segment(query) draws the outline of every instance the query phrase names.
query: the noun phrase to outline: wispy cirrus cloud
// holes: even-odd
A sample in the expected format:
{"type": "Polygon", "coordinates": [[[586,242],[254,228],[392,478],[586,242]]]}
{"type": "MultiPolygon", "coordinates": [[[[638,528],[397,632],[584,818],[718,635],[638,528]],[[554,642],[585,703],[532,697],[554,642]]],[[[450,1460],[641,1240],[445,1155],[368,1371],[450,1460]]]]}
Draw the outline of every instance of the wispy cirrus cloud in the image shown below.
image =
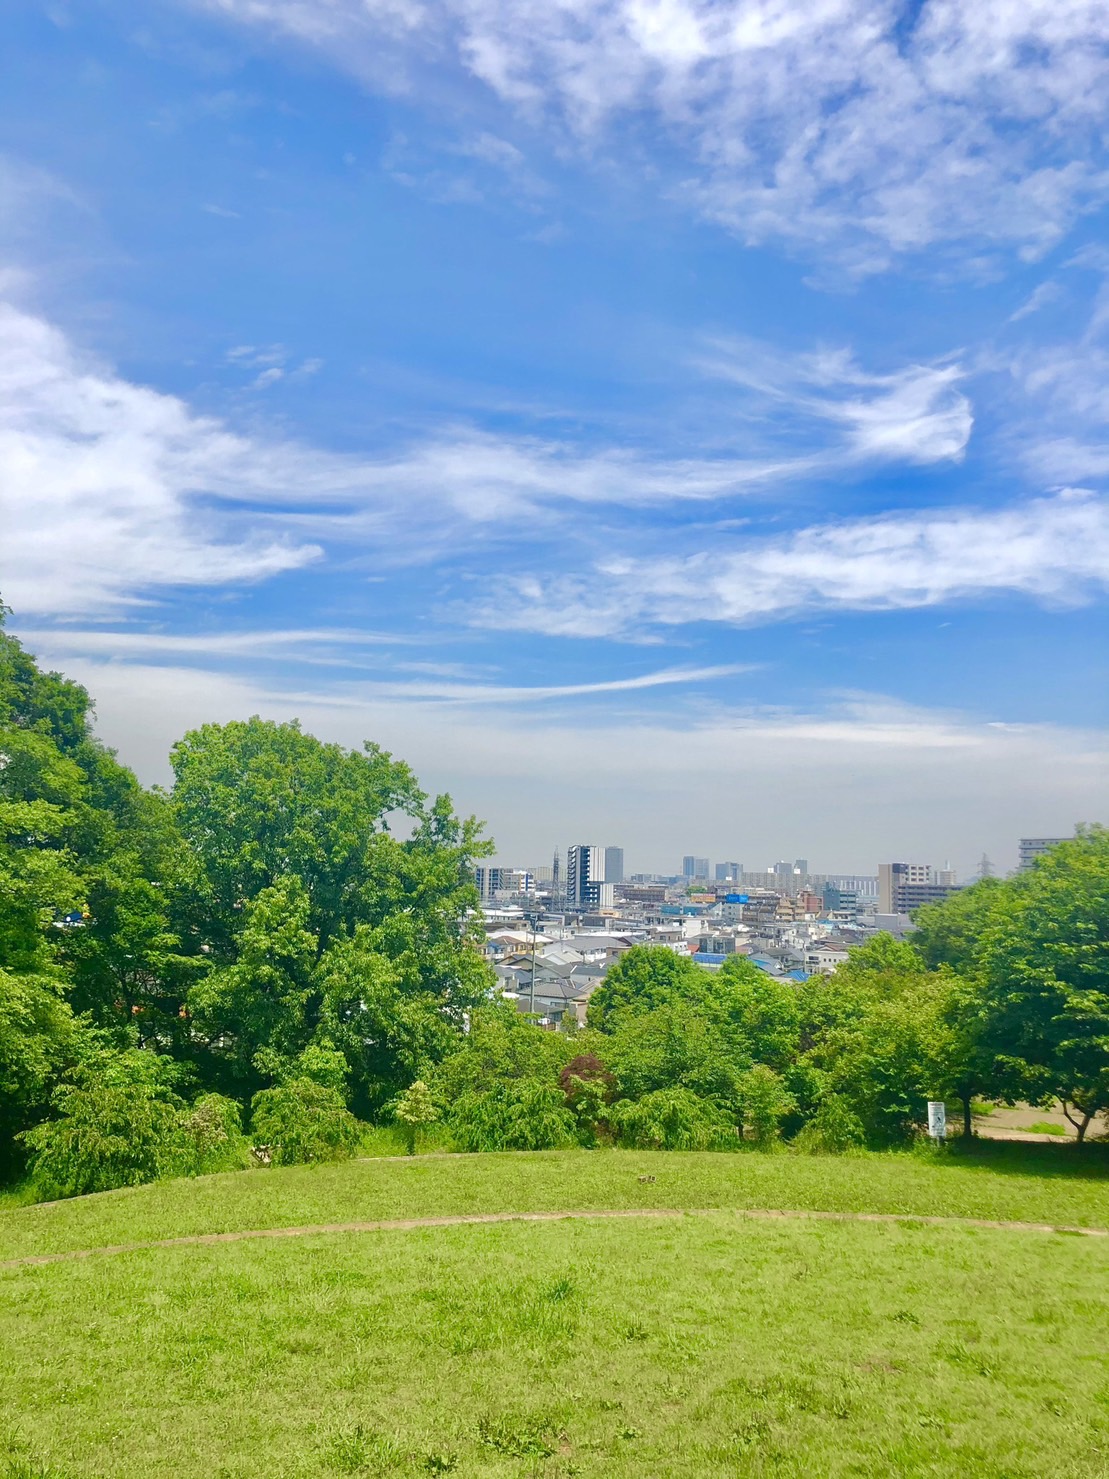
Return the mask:
{"type": "Polygon", "coordinates": [[[295,0],[189,0],[193,4],[319,49],[378,89],[401,90],[427,80],[429,58],[475,78],[538,136],[573,137],[628,163],[644,139],[682,151],[682,162],[662,178],[664,187],[750,242],[778,239],[834,253],[858,271],[881,269],[895,256],[940,244],[1012,248],[1034,257],[1058,241],[1078,215],[1106,198],[1109,183],[1103,138],[1109,110],[1104,80],[1108,39],[1101,0],[999,0],[979,6],[948,0],[905,6],[897,0],[818,0],[804,5],[761,0],[295,0]]]}
{"type": "Polygon", "coordinates": [[[638,692],[678,686],[691,687],[756,670],[752,664],[685,665],[652,670],[630,676],[561,684],[511,684],[488,681],[460,681],[441,664],[395,661],[380,649],[409,644],[416,640],[408,635],[336,629],[280,629],[192,634],[98,628],[34,627],[19,623],[18,635],[28,648],[48,660],[67,663],[86,660],[136,664],[174,664],[187,659],[230,667],[269,659],[286,666],[293,663],[358,670],[373,667],[379,675],[371,679],[346,674],[334,680],[327,690],[317,689],[312,700],[316,702],[325,690],[336,707],[364,708],[368,703],[384,700],[439,705],[528,705],[540,702],[638,692]],[[378,649],[376,660],[365,649],[378,649]],[[416,671],[419,677],[396,677],[416,671]]]}
{"type": "Polygon", "coordinates": [[[812,442],[814,426],[824,426],[824,454],[847,465],[892,459],[921,464],[961,458],[973,428],[972,406],[962,387],[967,371],[953,358],[931,364],[912,364],[887,373],[868,372],[858,365],[852,352],[842,348],[783,355],[758,342],[733,338],[714,340],[700,362],[707,374],[737,385],[765,405],[782,437],[800,432],[812,442]],[[839,438],[828,443],[828,428],[839,432],[839,438]]]}
{"type": "MultiPolygon", "coordinates": [[[[195,413],[183,399],[128,381],[80,349],[42,318],[11,304],[0,305],[0,590],[21,613],[88,614],[118,611],[174,587],[240,586],[323,561],[329,548],[348,560],[366,553],[389,565],[454,558],[465,543],[517,540],[523,515],[553,530],[568,504],[639,508],[711,501],[886,461],[927,462],[960,456],[972,419],[955,365],[915,366],[887,375],[866,374],[844,353],[774,360],[764,353],[755,377],[756,352],[716,346],[714,374],[738,386],[733,417],[723,413],[722,439],[733,448],[713,455],[677,456],[643,447],[582,446],[570,440],[459,427],[440,428],[395,453],[333,453],[278,434],[238,432],[224,420],[195,413]],[[749,400],[775,402],[775,431],[752,431],[741,412],[749,400]]],[[[280,375],[289,358],[283,346],[238,346],[229,352],[230,363],[261,378],[280,375]]]]}
{"type": "MultiPolygon", "coordinates": [[[[497,611],[503,624],[507,607],[519,628],[569,636],[627,635],[642,627],[711,622],[752,625],[810,611],[879,611],[926,607],[967,598],[1018,595],[1049,603],[1070,604],[1109,588],[1109,501],[1074,489],[1054,497],[996,510],[963,509],[896,514],[805,528],[778,539],[741,538],[690,554],[603,560],[581,577],[518,576],[513,582],[518,602],[509,608],[503,598],[497,611]]],[[[473,619],[480,626],[492,617],[480,608],[473,619]]]]}

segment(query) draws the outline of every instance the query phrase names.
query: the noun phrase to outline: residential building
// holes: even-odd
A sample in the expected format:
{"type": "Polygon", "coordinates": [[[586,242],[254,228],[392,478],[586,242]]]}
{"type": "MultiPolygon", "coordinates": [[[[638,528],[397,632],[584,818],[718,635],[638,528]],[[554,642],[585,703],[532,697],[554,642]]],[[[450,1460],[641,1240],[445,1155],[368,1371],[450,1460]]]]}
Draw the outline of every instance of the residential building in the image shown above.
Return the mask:
{"type": "Polygon", "coordinates": [[[1026,871],[1032,867],[1036,859],[1064,841],[1071,840],[1066,838],[1023,838],[1019,840],[1018,865],[1019,871],[1026,871]]]}
{"type": "Polygon", "coordinates": [[[858,910],[858,890],[842,888],[832,883],[825,883],[822,893],[823,909],[830,914],[857,916],[858,910]]]}
{"type": "Polygon", "coordinates": [[[622,883],[624,879],[624,849],[617,846],[606,846],[604,850],[604,882],[614,884],[622,883]]]}
{"type": "Polygon", "coordinates": [[[597,892],[605,880],[603,850],[598,846],[587,844],[579,844],[568,847],[566,865],[566,896],[570,906],[585,907],[598,907],[597,892]]]}
{"type": "Polygon", "coordinates": [[[890,915],[908,914],[925,904],[941,902],[959,887],[956,883],[940,883],[929,865],[902,862],[879,864],[878,877],[878,913],[890,915]]]}

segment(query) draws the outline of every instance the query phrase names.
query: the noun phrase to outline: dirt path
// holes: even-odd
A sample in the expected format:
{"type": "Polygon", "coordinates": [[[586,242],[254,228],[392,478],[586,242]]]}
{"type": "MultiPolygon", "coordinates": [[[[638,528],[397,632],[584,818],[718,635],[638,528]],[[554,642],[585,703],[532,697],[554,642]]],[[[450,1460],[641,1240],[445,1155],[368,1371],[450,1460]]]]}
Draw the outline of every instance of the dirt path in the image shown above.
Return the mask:
{"type": "Polygon", "coordinates": [[[537,1211],[433,1216],[409,1219],[366,1221],[199,1234],[21,1257],[0,1261],[0,1270],[77,1260],[100,1255],[110,1255],[187,1246],[203,1246],[249,1240],[300,1237],[323,1234],[353,1234],[494,1223],[633,1218],[674,1219],[689,1216],[733,1215],[737,1218],[759,1220],[794,1219],[979,1228],[1022,1232],[1071,1234],[1092,1237],[1109,1237],[1109,1229],[983,1219],[909,1214],[777,1209],[732,1209],[724,1208],[687,1210],[660,1208],[650,1209],[537,1211]]]}

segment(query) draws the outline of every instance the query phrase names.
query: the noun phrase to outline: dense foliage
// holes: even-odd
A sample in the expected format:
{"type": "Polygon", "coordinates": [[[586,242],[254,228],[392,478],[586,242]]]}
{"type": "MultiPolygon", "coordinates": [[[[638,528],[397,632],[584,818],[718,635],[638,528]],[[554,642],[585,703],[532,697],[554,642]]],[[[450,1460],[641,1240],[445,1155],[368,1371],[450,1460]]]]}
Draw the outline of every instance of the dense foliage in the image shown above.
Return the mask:
{"type": "Polygon", "coordinates": [[[968,1133],[973,1099],[1061,1103],[1080,1136],[1109,1106],[1109,832],[1091,827],[1009,881],[986,880],[920,912],[908,942],[877,935],[831,977],[778,982],[739,956],[712,972],[666,948],[638,946],[622,955],[592,998],[585,1029],[550,1032],[499,999],[473,936],[474,862],[489,851],[476,821],[456,818],[448,797],[428,799],[407,767],[373,745],[354,752],[260,718],[193,730],[172,750],[173,790],[146,790],[91,733],[89,696],[75,683],[41,670],[0,622],[0,1180],[31,1172],[40,1194],[60,1196],[249,1164],[318,1161],[355,1154],[370,1122],[393,1123],[410,1154],[421,1138],[468,1151],[614,1143],[667,1150],[791,1144],[810,1152],[903,1144],[920,1132],[929,1098],[961,1100],[968,1133]]]}

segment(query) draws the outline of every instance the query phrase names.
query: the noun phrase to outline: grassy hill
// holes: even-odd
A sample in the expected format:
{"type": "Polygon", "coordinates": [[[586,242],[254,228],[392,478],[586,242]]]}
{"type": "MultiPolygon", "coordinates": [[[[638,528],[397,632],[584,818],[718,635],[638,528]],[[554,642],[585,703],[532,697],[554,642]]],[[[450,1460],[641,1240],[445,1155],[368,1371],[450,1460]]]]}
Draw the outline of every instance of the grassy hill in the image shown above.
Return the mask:
{"type": "Polygon", "coordinates": [[[196,1479],[332,1475],[593,1476],[953,1476],[987,1479],[1090,1479],[1109,1474],[1109,1239],[961,1225],[745,1219],[739,1208],[877,1212],[1109,1227],[1109,1176],[1097,1149],[1017,1145],[934,1159],[897,1155],[836,1158],[583,1152],[389,1160],[182,1181],[0,1213],[0,1261],[215,1232],[502,1211],[697,1208],[698,1216],[452,1225],[142,1249],[54,1263],[0,1267],[0,1475],[196,1479]]]}

